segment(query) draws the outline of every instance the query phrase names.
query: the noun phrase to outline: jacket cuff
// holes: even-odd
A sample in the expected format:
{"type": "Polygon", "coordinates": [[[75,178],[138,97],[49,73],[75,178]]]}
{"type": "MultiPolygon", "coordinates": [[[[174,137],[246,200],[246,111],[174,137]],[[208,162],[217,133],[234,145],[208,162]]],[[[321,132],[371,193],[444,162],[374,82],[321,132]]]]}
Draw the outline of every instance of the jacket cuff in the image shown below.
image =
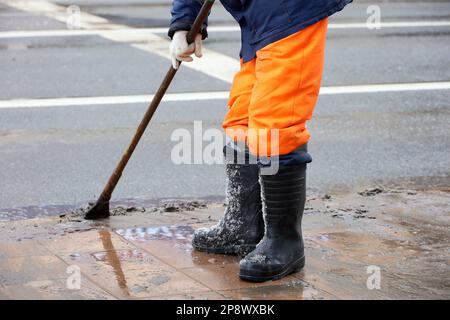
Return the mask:
{"type": "MultiPolygon", "coordinates": [[[[168,32],[168,36],[172,39],[176,31],[181,31],[179,30],[188,31],[191,29],[193,22],[189,21],[177,21],[171,25],[168,32]]],[[[202,38],[203,40],[207,38],[208,36],[207,29],[207,25],[208,24],[204,23],[200,32],[202,34],[202,38]]]]}

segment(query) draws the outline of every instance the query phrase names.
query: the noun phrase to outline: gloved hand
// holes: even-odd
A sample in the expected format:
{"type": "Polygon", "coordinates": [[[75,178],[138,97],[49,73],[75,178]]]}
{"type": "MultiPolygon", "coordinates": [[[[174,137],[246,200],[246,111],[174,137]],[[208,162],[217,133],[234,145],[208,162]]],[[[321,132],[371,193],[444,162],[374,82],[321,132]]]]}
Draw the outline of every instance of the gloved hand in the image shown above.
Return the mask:
{"type": "Polygon", "coordinates": [[[187,38],[188,31],[183,31],[181,30],[174,33],[170,46],[170,52],[172,60],[172,64],[174,69],[178,69],[179,65],[179,61],[189,62],[193,62],[192,54],[199,58],[202,57],[202,35],[198,33],[193,44],[188,45],[187,38]]]}

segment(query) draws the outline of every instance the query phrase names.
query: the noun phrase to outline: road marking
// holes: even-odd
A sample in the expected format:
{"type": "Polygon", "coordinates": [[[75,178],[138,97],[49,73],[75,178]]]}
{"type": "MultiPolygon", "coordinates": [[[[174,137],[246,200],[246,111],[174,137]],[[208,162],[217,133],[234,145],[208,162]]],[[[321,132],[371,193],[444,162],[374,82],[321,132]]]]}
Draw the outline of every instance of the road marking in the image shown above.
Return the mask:
{"type": "MultiPolygon", "coordinates": [[[[223,54],[204,48],[204,55],[202,59],[195,59],[194,63],[184,64],[187,67],[228,83],[231,83],[235,73],[239,70],[239,61],[223,54]]],[[[130,33],[102,31],[99,35],[109,40],[117,42],[140,42],[130,44],[132,47],[170,59],[169,48],[169,40],[165,37],[150,33],[130,33]]],[[[17,9],[43,15],[61,22],[66,23],[67,18],[66,7],[54,4],[44,0],[39,1],[27,0],[3,0],[7,5],[17,9]]],[[[90,32],[100,29],[107,30],[119,30],[130,29],[125,25],[113,24],[103,18],[84,12],[82,12],[82,27],[90,32]]]]}
{"type": "MultiPolygon", "coordinates": [[[[403,21],[381,22],[380,25],[380,29],[397,28],[416,28],[439,27],[446,27],[450,26],[450,21],[446,20],[436,20],[432,21],[403,21]]],[[[329,29],[368,29],[368,25],[365,23],[335,23],[337,24],[329,23],[329,29]]]]}
{"type": "MultiPolygon", "coordinates": [[[[114,24],[103,18],[82,11],[82,27],[88,32],[96,32],[102,30],[97,34],[109,40],[119,42],[136,42],[129,45],[133,47],[165,58],[170,59],[168,47],[170,42],[166,37],[158,36],[157,34],[148,32],[136,32],[125,25],[114,24]]],[[[187,63],[183,66],[192,69],[231,84],[235,74],[239,69],[239,61],[226,55],[204,48],[204,55],[202,59],[197,59],[192,63],[187,63]]],[[[32,0],[3,0],[6,4],[17,9],[37,14],[41,14],[61,22],[66,23],[67,18],[66,7],[61,5],[57,5],[45,0],[36,1],[32,0]]],[[[415,22],[385,22],[381,27],[415,27],[433,24],[433,26],[441,25],[448,25],[450,21],[432,21],[426,22],[417,21],[415,22]]],[[[366,28],[366,23],[348,23],[344,24],[332,25],[332,28],[366,28]]],[[[235,26],[215,27],[219,31],[229,30],[237,30],[235,26]]],[[[66,32],[76,34],[81,30],[67,30],[66,32]]],[[[159,31],[166,33],[166,28],[160,28],[159,31]]]]}
{"type": "MultiPolygon", "coordinates": [[[[126,35],[141,34],[166,34],[169,28],[138,28],[124,27],[126,28],[106,29],[91,29],[71,30],[67,29],[51,30],[7,31],[0,32],[0,39],[17,38],[57,37],[84,36],[120,34],[126,35]]],[[[450,27],[450,21],[438,20],[440,21],[418,21],[396,22],[387,22],[381,23],[381,29],[398,28],[419,28],[442,27],[450,27]]],[[[368,29],[366,23],[329,23],[329,29],[368,29]]],[[[208,33],[221,32],[240,32],[240,28],[236,25],[230,26],[208,26],[208,33]]],[[[369,30],[373,32],[377,30],[369,30]]]]}
{"type": "MultiPolygon", "coordinates": [[[[39,108],[56,107],[79,106],[110,105],[149,103],[154,95],[124,95],[122,96],[87,97],[69,98],[31,99],[22,99],[0,100],[0,109],[25,108],[39,108]]],[[[333,86],[321,88],[320,95],[356,94],[367,93],[394,92],[419,91],[436,90],[450,90],[450,80],[443,82],[406,83],[392,84],[378,84],[366,85],[344,86],[333,86]]],[[[226,91],[215,91],[213,92],[172,93],[164,95],[163,101],[168,102],[215,100],[227,100],[229,93],[226,91]]]]}
{"type": "MultiPolygon", "coordinates": [[[[156,35],[159,33],[166,34],[167,28],[134,29],[130,28],[125,25],[114,24],[103,18],[90,14],[86,12],[82,12],[82,27],[86,30],[69,30],[62,32],[61,30],[45,31],[47,36],[53,33],[56,37],[64,34],[79,35],[84,34],[97,34],[102,37],[117,42],[129,43],[132,47],[170,59],[168,47],[169,43],[168,37],[156,35]]],[[[185,64],[186,67],[231,84],[235,74],[239,69],[239,61],[226,55],[204,48],[204,55],[202,59],[196,59],[193,63],[185,64]]],[[[3,0],[6,4],[17,9],[38,14],[42,14],[61,22],[66,23],[67,18],[66,7],[43,0],[39,1],[27,0],[3,0]]],[[[380,25],[386,28],[438,26],[450,26],[450,21],[414,21],[410,22],[385,22],[380,25]]],[[[345,28],[367,28],[366,23],[343,23],[341,24],[331,24],[330,28],[342,29],[345,28]]],[[[218,26],[208,28],[212,32],[234,32],[239,30],[238,26],[218,26]]],[[[3,35],[12,36],[11,32],[3,35]]],[[[35,37],[39,31],[35,31],[34,33],[35,37]]],[[[23,30],[21,36],[26,35],[23,30]]]]}
{"type": "MultiPolygon", "coordinates": [[[[122,96],[85,97],[73,98],[61,98],[39,99],[26,99],[0,100],[0,109],[9,108],[29,108],[52,107],[79,106],[106,105],[129,104],[144,103],[148,103],[153,99],[153,95],[126,95],[122,96]]],[[[197,93],[169,93],[164,96],[163,101],[167,102],[188,101],[215,100],[228,98],[228,92],[199,92],[197,93]]]]}
{"type": "Polygon", "coordinates": [[[322,95],[346,94],[369,93],[394,92],[417,91],[440,90],[450,90],[450,81],[441,81],[439,82],[429,82],[407,83],[378,84],[359,85],[345,86],[338,86],[322,87],[320,93],[322,95]]]}

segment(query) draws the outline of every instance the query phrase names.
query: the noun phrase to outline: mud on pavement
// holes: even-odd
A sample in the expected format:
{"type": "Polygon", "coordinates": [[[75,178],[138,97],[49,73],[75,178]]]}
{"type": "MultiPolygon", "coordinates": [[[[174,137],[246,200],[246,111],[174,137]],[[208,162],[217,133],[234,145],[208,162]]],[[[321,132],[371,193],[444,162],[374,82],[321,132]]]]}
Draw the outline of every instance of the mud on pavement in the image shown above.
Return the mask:
{"type": "Polygon", "coordinates": [[[152,206],[122,205],[114,208],[110,219],[99,221],[86,221],[82,218],[83,210],[62,212],[58,215],[30,219],[0,222],[0,298],[34,298],[43,299],[62,298],[127,299],[132,298],[181,299],[373,299],[450,299],[450,208],[450,193],[443,191],[420,191],[374,188],[356,193],[309,195],[305,209],[304,230],[307,262],[304,270],[278,281],[259,284],[253,284],[240,281],[237,275],[239,258],[195,252],[190,245],[193,229],[216,224],[223,212],[224,204],[218,201],[197,201],[165,200],[152,206]],[[74,266],[81,271],[81,287],[76,291],[67,288],[68,269],[74,266]]]}

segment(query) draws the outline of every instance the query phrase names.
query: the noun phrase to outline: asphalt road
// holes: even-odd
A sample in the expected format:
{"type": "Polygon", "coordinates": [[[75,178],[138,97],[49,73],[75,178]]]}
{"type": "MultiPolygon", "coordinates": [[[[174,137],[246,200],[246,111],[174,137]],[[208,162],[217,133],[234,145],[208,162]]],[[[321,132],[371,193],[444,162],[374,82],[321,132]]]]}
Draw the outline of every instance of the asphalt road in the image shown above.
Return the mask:
{"type": "MultiPolygon", "coordinates": [[[[145,36],[135,40],[115,41],[97,34],[74,36],[63,35],[35,36],[33,32],[43,30],[67,30],[65,23],[56,20],[44,10],[22,10],[9,6],[7,0],[0,0],[0,108],[0,153],[0,208],[53,205],[76,205],[94,199],[99,193],[131,136],[146,107],[145,103],[74,105],[32,108],[7,107],[10,100],[17,99],[123,96],[153,94],[170,64],[167,58],[150,50],[141,50],[134,45],[147,44],[145,36]],[[19,30],[32,32],[26,36],[1,37],[9,32],[19,30]]],[[[425,189],[450,189],[450,87],[446,89],[344,93],[320,96],[314,117],[309,126],[312,136],[310,147],[314,160],[309,168],[308,185],[311,192],[349,191],[380,185],[425,189]]],[[[364,23],[367,18],[366,10],[371,2],[356,2],[329,22],[345,26],[329,29],[323,87],[408,83],[450,82],[450,25],[436,26],[413,24],[419,22],[450,22],[450,4],[446,2],[394,2],[374,3],[381,8],[382,22],[411,24],[404,27],[383,27],[379,30],[345,27],[349,23],[364,23]]],[[[223,165],[174,165],[169,154],[176,143],[170,140],[174,130],[184,128],[192,131],[194,121],[202,121],[203,129],[219,128],[227,108],[225,99],[186,101],[180,100],[162,104],[131,161],[114,195],[115,199],[137,198],[141,199],[222,197],[225,186],[223,165]]],[[[106,23],[139,28],[165,28],[169,17],[169,1],[130,1],[121,0],[80,1],[52,1],[63,6],[78,4],[82,11],[106,19],[106,23]]],[[[173,94],[220,91],[228,91],[230,83],[216,76],[218,64],[198,70],[183,66],[169,91],[173,94]]],[[[205,45],[207,49],[233,59],[238,59],[240,40],[239,33],[232,31],[212,31],[205,45]]],[[[231,26],[235,25],[218,3],[210,18],[210,26],[231,26]]]]}

